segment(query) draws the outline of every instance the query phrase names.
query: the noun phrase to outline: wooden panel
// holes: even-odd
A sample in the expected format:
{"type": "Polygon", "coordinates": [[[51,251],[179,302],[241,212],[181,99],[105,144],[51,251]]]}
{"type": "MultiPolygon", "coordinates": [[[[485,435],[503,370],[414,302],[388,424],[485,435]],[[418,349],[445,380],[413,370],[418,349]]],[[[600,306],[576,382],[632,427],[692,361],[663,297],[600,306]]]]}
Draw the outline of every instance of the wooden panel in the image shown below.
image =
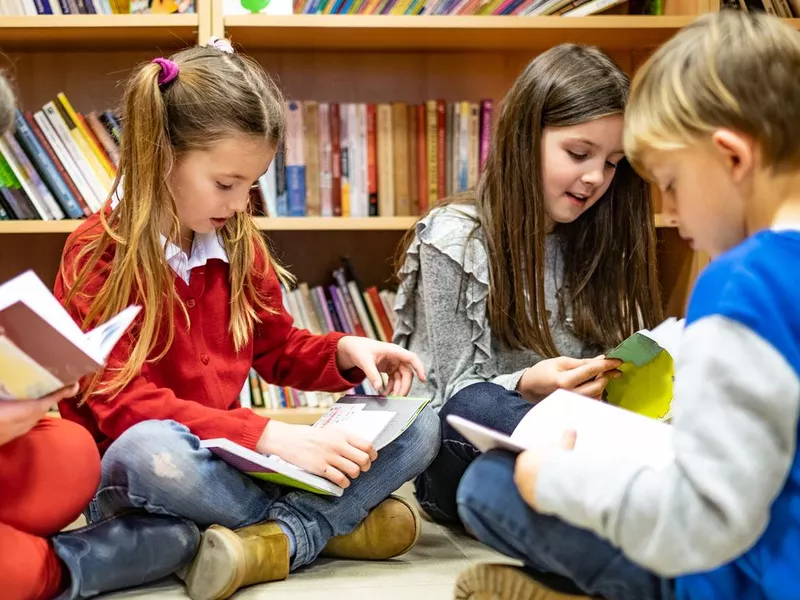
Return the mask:
{"type": "Polygon", "coordinates": [[[0,23],[0,47],[3,51],[52,49],[59,50],[91,49],[101,54],[111,49],[128,48],[179,47],[196,42],[200,19],[198,14],[180,15],[88,15],[4,17],[0,23]]]}
{"type": "Polygon", "coordinates": [[[66,238],[66,234],[35,234],[23,235],[9,234],[0,236],[0,283],[28,269],[33,269],[46,285],[52,289],[59,267],[61,254],[66,238]]]}
{"type": "Polygon", "coordinates": [[[388,287],[395,287],[391,280],[393,274],[392,259],[403,232],[377,232],[371,231],[360,233],[356,236],[346,232],[329,232],[322,235],[316,232],[270,232],[267,237],[277,257],[292,273],[300,281],[304,281],[312,285],[326,285],[332,282],[332,271],[341,266],[340,257],[345,256],[350,258],[360,282],[364,286],[377,285],[382,289],[388,287]]]}
{"type": "MultiPolygon", "coordinates": [[[[281,16],[255,15],[232,15],[225,18],[226,33],[233,41],[249,49],[289,49],[303,52],[311,49],[464,51],[495,50],[542,50],[563,42],[597,45],[607,49],[630,49],[656,46],[673,35],[676,30],[690,21],[685,17],[655,17],[636,15],[602,15],[577,18],[564,18],[556,16],[522,18],[513,16],[401,16],[343,15],[303,15],[281,16]]],[[[673,15],[692,14],[679,12],[683,7],[676,1],[673,15]]]]}

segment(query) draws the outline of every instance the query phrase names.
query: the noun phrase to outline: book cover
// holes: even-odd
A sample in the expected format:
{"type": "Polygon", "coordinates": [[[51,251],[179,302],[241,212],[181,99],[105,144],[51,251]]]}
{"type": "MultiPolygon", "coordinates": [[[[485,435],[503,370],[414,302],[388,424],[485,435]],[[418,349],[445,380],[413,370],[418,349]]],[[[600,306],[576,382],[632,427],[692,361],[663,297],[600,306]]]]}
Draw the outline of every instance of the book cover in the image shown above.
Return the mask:
{"type": "Polygon", "coordinates": [[[642,330],[633,334],[605,355],[609,358],[616,358],[623,362],[621,367],[622,377],[610,381],[606,387],[604,399],[609,403],[642,415],[656,419],[666,420],[670,419],[670,408],[673,395],[674,361],[677,357],[680,340],[683,331],[684,319],[669,318],[651,331],[642,330]]]}

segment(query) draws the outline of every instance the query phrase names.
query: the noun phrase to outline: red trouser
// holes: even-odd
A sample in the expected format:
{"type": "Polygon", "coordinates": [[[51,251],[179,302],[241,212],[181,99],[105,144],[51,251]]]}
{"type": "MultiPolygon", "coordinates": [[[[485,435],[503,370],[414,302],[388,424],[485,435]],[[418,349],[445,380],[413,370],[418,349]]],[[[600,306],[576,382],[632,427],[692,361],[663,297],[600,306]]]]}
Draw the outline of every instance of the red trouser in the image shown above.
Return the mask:
{"type": "Polygon", "coordinates": [[[62,586],[62,566],[47,538],[76,520],[96,492],[100,477],[100,457],[94,441],[85,429],[69,421],[53,418],[44,418],[28,433],[0,447],[0,578],[3,600],[43,600],[55,597],[62,586]]]}

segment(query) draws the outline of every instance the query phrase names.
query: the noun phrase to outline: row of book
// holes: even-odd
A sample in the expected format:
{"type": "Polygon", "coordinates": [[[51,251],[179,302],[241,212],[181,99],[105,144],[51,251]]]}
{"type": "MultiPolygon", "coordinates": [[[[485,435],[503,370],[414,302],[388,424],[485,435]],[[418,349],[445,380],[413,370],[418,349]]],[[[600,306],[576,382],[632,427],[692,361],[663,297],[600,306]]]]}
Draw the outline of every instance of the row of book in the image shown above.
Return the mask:
{"type": "Polygon", "coordinates": [[[270,216],[343,216],[360,217],[415,216],[423,213],[439,199],[475,187],[487,157],[492,127],[493,100],[449,102],[439,99],[417,104],[404,102],[382,103],[331,103],[312,101],[290,101],[287,106],[287,132],[284,147],[280,149],[268,172],[260,179],[258,186],[263,204],[263,214],[270,216]]]}
{"type": "Polygon", "coordinates": [[[720,0],[720,7],[724,9],[733,9],[742,10],[746,12],[765,12],[773,16],[780,18],[795,18],[800,17],[800,0],[720,0]]]}
{"type": "Polygon", "coordinates": [[[64,94],[60,92],[56,99],[47,103],[39,110],[34,112],[17,110],[15,114],[15,129],[0,137],[0,219],[39,219],[44,220],[79,219],[90,215],[100,209],[106,199],[117,172],[121,131],[119,120],[111,111],[89,113],[85,115],[77,112],[64,94]]]}
{"type": "MultiPolygon", "coordinates": [[[[629,0],[380,0],[294,0],[293,9],[296,14],[432,15],[526,16],[560,15],[570,17],[584,16],[601,12],[629,0]]],[[[631,3],[629,12],[639,14],[663,14],[661,0],[650,0],[645,3],[638,0],[631,3]]]]}
{"type": "Polygon", "coordinates": [[[0,0],[0,16],[71,15],[88,14],[156,14],[195,13],[195,0],[0,0]]]}
{"type": "MultiPolygon", "coordinates": [[[[300,283],[290,290],[282,289],[285,309],[293,316],[295,326],[315,334],[324,334],[335,331],[372,338],[381,341],[392,341],[395,324],[395,316],[393,310],[395,292],[388,290],[380,290],[375,286],[363,288],[356,276],[350,260],[343,257],[341,266],[332,273],[331,285],[310,287],[307,283],[300,283]]],[[[267,408],[328,407],[336,401],[337,395],[323,392],[308,392],[268,384],[252,369],[240,395],[240,402],[244,407],[267,408]]],[[[376,393],[367,380],[351,391],[355,393],[376,393]]]]}
{"type": "MultiPolygon", "coordinates": [[[[419,103],[334,103],[311,101],[287,101],[287,135],[270,167],[254,189],[254,214],[276,217],[322,216],[326,217],[415,216],[426,212],[428,207],[440,199],[475,187],[488,155],[494,109],[492,100],[451,102],[440,99],[419,103]]],[[[45,220],[80,219],[100,209],[116,176],[122,131],[119,118],[111,111],[79,113],[62,92],[36,112],[16,110],[14,131],[0,137],[0,220],[40,219],[45,220]]]]}

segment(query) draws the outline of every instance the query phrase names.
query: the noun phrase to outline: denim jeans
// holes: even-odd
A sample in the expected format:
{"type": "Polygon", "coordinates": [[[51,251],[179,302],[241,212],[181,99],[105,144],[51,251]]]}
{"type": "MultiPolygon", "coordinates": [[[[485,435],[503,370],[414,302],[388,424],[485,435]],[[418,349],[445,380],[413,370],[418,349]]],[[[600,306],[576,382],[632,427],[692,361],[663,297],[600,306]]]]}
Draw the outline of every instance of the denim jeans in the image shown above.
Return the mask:
{"type": "Polygon", "coordinates": [[[479,540],[505,555],[522,561],[531,576],[564,593],[582,594],[607,600],[674,600],[673,582],[659,577],[632,563],[617,549],[591,532],[570,525],[557,518],[539,514],[528,506],[520,495],[514,481],[515,456],[507,452],[492,451],[473,462],[463,477],[457,493],[458,510],[463,523],[479,540]]]}
{"type": "Polygon", "coordinates": [[[130,428],[111,445],[103,458],[100,488],[89,508],[90,519],[94,521],[132,508],[143,509],[151,513],[175,515],[192,520],[202,528],[215,524],[235,529],[264,521],[277,521],[288,527],[295,538],[296,550],[291,567],[295,569],[314,561],[331,537],[349,533],[367,516],[368,512],[401,486],[424,470],[436,455],[439,445],[437,417],[430,407],[426,407],[404,433],[378,453],[378,458],[367,472],[354,479],[341,498],[330,497],[276,485],[250,478],[213,456],[209,450],[200,448],[200,440],[184,426],[173,421],[144,421],[130,428]]]}
{"type": "Polygon", "coordinates": [[[452,396],[440,409],[441,433],[442,440],[440,450],[434,461],[415,481],[417,500],[430,517],[441,523],[459,523],[459,517],[456,504],[456,493],[463,474],[472,462],[481,453],[445,421],[447,415],[456,415],[490,428],[510,435],[522,419],[533,406],[516,391],[510,391],[493,383],[477,383],[467,387],[452,396]]]}

